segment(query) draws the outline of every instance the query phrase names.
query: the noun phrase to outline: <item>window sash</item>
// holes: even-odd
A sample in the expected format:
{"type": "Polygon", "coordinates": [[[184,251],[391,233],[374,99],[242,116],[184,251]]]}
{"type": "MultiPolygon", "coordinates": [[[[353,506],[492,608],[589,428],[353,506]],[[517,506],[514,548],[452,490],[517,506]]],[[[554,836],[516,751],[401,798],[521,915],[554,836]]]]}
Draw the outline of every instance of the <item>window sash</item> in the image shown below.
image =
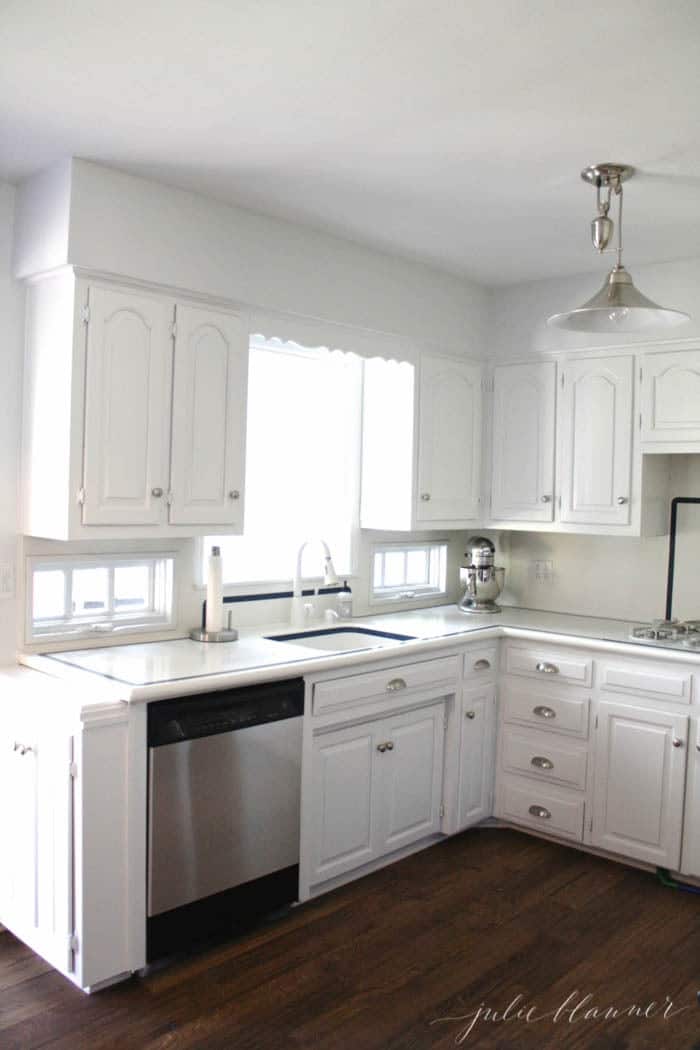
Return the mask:
{"type": "Polygon", "coordinates": [[[371,586],[370,599],[374,602],[406,600],[415,600],[428,595],[445,595],[447,591],[446,569],[447,565],[447,543],[438,541],[422,543],[377,545],[372,549],[371,586]],[[422,577],[409,568],[409,558],[415,562],[417,555],[421,555],[424,563],[424,571],[422,577]],[[389,559],[396,565],[397,561],[403,565],[399,580],[386,581],[390,572],[392,577],[396,571],[386,565],[389,559]]]}
{"type": "Polygon", "coordinates": [[[159,625],[170,626],[174,621],[174,577],[175,555],[171,551],[150,556],[136,555],[84,556],[80,555],[50,558],[31,558],[27,560],[27,615],[26,634],[28,641],[71,635],[88,635],[112,629],[145,629],[159,625]],[[90,569],[105,569],[107,574],[107,591],[105,603],[102,608],[74,610],[75,572],[90,569]],[[34,617],[34,580],[36,575],[44,572],[61,572],[63,576],[63,611],[55,615],[34,617]],[[127,568],[144,568],[148,571],[143,605],[137,608],[119,608],[116,596],[115,578],[118,571],[127,568]]]}

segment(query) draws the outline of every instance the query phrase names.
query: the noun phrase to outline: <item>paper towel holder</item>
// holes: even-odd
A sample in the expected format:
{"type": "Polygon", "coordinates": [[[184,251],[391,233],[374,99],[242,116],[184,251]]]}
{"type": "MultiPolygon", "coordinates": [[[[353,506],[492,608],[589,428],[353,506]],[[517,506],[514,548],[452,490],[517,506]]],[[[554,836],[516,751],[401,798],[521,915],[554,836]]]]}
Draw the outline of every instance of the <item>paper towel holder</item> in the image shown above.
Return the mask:
{"type": "Polygon", "coordinates": [[[236,641],[239,636],[238,630],[232,627],[232,610],[228,610],[227,627],[217,631],[209,631],[202,627],[192,629],[189,635],[192,640],[209,643],[228,642],[236,641]]]}

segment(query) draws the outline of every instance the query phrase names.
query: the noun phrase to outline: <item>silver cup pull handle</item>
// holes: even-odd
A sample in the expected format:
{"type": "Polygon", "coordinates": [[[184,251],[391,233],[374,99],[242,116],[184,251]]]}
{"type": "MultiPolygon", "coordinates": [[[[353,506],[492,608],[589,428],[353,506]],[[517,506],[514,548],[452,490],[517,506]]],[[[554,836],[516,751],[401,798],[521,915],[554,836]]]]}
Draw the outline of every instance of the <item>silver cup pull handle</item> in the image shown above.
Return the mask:
{"type": "Polygon", "coordinates": [[[407,688],[407,682],[402,678],[394,678],[387,683],[386,687],[386,691],[391,692],[402,690],[407,688]]]}
{"type": "Polygon", "coordinates": [[[473,665],[474,670],[480,671],[490,669],[491,665],[490,661],[485,658],[480,658],[475,661],[473,665]]]}
{"type": "Polygon", "coordinates": [[[558,674],[559,670],[558,666],[552,663],[544,661],[537,661],[535,668],[538,673],[547,674],[558,674]]]}
{"type": "Polygon", "coordinates": [[[552,709],[544,705],[538,705],[533,708],[533,714],[544,719],[554,719],[556,716],[556,712],[552,709]]]}
{"type": "Polygon", "coordinates": [[[532,756],[530,764],[535,768],[543,770],[552,770],[554,766],[553,762],[547,758],[542,756],[532,756]]]}
{"type": "Polygon", "coordinates": [[[551,812],[543,806],[537,805],[530,805],[528,812],[533,816],[539,819],[551,819],[551,812]]]}

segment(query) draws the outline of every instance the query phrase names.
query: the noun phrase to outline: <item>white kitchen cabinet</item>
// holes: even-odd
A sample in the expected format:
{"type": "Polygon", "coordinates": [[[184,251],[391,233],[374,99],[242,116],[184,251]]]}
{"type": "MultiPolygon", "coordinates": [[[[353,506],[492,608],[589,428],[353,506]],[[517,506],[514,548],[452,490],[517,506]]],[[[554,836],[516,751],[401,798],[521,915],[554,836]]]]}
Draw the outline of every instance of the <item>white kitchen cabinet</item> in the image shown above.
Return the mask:
{"type": "Polygon", "coordinates": [[[492,815],[492,803],[495,760],[496,686],[492,684],[476,688],[469,688],[463,693],[461,707],[459,777],[458,794],[458,830],[464,829],[492,815]]]}
{"type": "Polygon", "coordinates": [[[688,715],[676,713],[672,710],[622,704],[612,700],[603,699],[598,703],[594,753],[594,795],[591,843],[603,849],[675,870],[679,865],[680,859],[688,730],[688,715]]]}
{"type": "Polygon", "coordinates": [[[302,861],[310,885],[314,886],[356,869],[439,831],[441,823],[444,736],[445,730],[445,701],[440,701],[416,709],[360,725],[322,732],[314,736],[311,747],[310,806],[303,816],[306,832],[302,834],[302,853],[308,850],[309,856],[302,861]]]}
{"type": "Polygon", "coordinates": [[[314,739],[312,760],[313,766],[312,812],[311,821],[313,835],[311,867],[311,882],[321,882],[374,860],[377,851],[376,818],[376,801],[372,795],[375,746],[381,731],[381,722],[369,725],[342,729],[320,735],[314,739]]]}
{"type": "Polygon", "coordinates": [[[171,375],[172,359],[172,303],[161,297],[124,289],[96,286],[88,289],[88,307],[84,438],[83,525],[156,525],[166,522],[169,460],[171,375]]]}
{"type": "Polygon", "coordinates": [[[684,814],[682,852],[680,868],[681,873],[700,879],[700,721],[694,713],[691,718],[689,735],[684,814]]]}
{"type": "Polygon", "coordinates": [[[493,416],[492,427],[493,441],[491,515],[494,520],[542,522],[552,522],[554,514],[554,474],[556,365],[553,361],[540,363],[504,365],[495,367],[493,381],[493,416]]]}
{"type": "Polygon", "coordinates": [[[234,313],[176,299],[169,293],[75,276],[69,269],[31,284],[28,295],[23,452],[24,533],[58,539],[172,537],[204,534],[213,528],[220,533],[241,533],[243,521],[248,335],[246,324],[234,313]]]}
{"type": "Polygon", "coordinates": [[[415,516],[418,527],[437,525],[444,528],[451,521],[456,525],[478,519],[480,512],[482,404],[483,400],[481,367],[472,363],[425,355],[421,361],[419,407],[418,456],[418,497],[415,516]]]}
{"type": "Polygon", "coordinates": [[[632,416],[634,392],[634,358],[630,356],[604,356],[569,360],[561,368],[560,411],[558,417],[560,458],[559,481],[561,503],[560,520],[567,524],[629,526],[632,492],[632,416]]]}
{"type": "Polygon", "coordinates": [[[641,379],[642,441],[646,451],[657,451],[700,452],[700,348],[669,352],[645,354],[642,361],[641,379]]]}
{"type": "Polygon", "coordinates": [[[4,705],[0,721],[0,788],[3,800],[1,824],[4,860],[0,866],[0,921],[61,972],[73,971],[72,937],[73,933],[73,788],[71,774],[73,740],[70,733],[42,728],[36,715],[28,710],[10,710],[4,705]]]}
{"type": "Polygon", "coordinates": [[[248,358],[248,332],[241,319],[231,314],[179,303],[176,312],[172,422],[172,451],[169,508],[169,521],[174,524],[233,526],[242,532],[245,462],[245,432],[239,422],[246,419],[246,401],[248,358]]]}
{"type": "Polygon", "coordinates": [[[480,515],[482,400],[482,366],[456,359],[422,355],[418,375],[412,364],[372,358],[364,363],[361,505],[361,527],[370,529],[423,530],[474,526],[480,515]]]}
{"type": "Polygon", "coordinates": [[[445,704],[441,702],[425,708],[396,715],[382,723],[383,740],[376,744],[379,806],[378,819],[378,854],[383,855],[440,831],[443,775],[443,755],[445,728],[445,704]]]}

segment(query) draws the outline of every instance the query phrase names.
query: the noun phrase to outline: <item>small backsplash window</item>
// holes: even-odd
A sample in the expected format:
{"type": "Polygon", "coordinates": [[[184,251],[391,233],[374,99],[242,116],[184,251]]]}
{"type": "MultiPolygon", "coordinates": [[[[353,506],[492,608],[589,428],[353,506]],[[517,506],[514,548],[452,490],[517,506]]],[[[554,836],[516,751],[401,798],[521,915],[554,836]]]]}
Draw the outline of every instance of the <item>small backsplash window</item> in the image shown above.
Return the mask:
{"type": "Polygon", "coordinates": [[[27,565],[27,615],[26,638],[28,642],[163,628],[173,625],[173,591],[174,555],[169,552],[155,555],[59,556],[48,558],[29,558],[27,565]]]}
{"type": "Polygon", "coordinates": [[[372,578],[370,592],[371,604],[393,601],[406,601],[422,599],[428,596],[446,596],[447,552],[447,543],[442,541],[409,544],[391,543],[374,546],[372,557],[372,578]]]}

